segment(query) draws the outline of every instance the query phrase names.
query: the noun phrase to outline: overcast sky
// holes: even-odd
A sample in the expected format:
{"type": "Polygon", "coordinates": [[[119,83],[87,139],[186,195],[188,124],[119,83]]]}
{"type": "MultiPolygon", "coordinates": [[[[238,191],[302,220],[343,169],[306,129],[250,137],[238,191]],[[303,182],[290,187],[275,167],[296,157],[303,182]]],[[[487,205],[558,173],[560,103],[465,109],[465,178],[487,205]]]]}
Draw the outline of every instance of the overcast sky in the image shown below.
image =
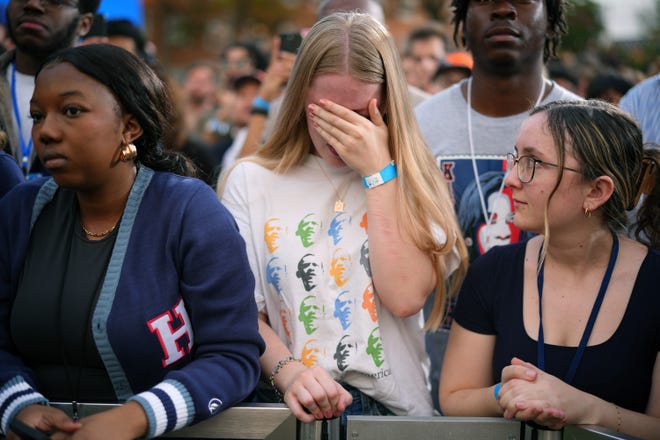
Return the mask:
{"type": "Polygon", "coordinates": [[[648,14],[653,11],[654,0],[596,0],[594,1],[602,6],[604,19],[609,39],[614,40],[620,40],[633,39],[640,36],[640,23],[639,18],[642,13],[648,14]]]}

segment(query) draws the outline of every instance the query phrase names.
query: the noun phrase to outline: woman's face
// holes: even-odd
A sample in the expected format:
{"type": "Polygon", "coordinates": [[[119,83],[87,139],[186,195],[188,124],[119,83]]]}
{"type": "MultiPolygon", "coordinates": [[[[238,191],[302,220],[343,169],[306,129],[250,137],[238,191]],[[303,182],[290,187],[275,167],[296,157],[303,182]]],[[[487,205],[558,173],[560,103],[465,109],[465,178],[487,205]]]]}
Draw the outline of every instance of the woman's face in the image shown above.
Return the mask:
{"type": "MultiPolygon", "coordinates": [[[[308,90],[305,108],[310,104],[319,104],[320,99],[326,99],[347,108],[368,119],[369,115],[368,104],[374,98],[378,100],[381,109],[382,85],[364,82],[353,78],[348,74],[332,74],[321,74],[314,77],[308,90]]],[[[308,129],[314,148],[314,152],[332,166],[341,167],[347,166],[334,149],[322,137],[313,126],[309,113],[307,113],[307,121],[308,129]]]]}
{"type": "MultiPolygon", "coordinates": [[[[545,205],[558,179],[558,168],[544,164],[536,164],[533,179],[528,183],[520,182],[516,167],[508,172],[505,178],[505,184],[511,188],[514,202],[514,224],[520,229],[543,234],[545,205]]],[[[548,213],[549,225],[552,229],[563,228],[571,228],[573,223],[584,216],[583,202],[589,190],[589,182],[578,173],[564,170],[562,180],[550,203],[548,213]]],[[[552,164],[558,164],[558,156],[553,138],[549,131],[545,113],[537,113],[528,118],[521,126],[515,148],[518,156],[528,156],[552,164]]],[[[567,149],[564,166],[578,170],[582,169],[576,158],[567,149]]]]}
{"type": "Polygon", "coordinates": [[[30,104],[30,114],[33,120],[32,136],[35,148],[41,161],[59,185],[75,189],[94,188],[105,182],[117,164],[129,165],[118,161],[119,153],[123,144],[123,131],[128,117],[119,115],[119,105],[114,96],[105,86],[77,70],[71,63],[62,62],[45,68],[36,78],[35,89],[30,104]]]}

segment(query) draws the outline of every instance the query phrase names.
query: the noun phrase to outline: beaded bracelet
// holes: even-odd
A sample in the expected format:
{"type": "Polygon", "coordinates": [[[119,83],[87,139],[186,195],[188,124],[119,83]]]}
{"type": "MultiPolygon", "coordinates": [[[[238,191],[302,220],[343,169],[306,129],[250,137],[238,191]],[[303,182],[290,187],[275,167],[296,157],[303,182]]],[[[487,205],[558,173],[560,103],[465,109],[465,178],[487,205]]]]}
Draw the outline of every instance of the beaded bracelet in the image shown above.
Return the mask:
{"type": "Polygon", "coordinates": [[[620,432],[622,419],[621,413],[619,407],[616,405],[614,405],[616,411],[617,417],[617,423],[616,432],[620,432]]]}
{"type": "Polygon", "coordinates": [[[294,357],[290,356],[278,361],[278,362],[273,369],[269,379],[271,385],[280,400],[283,400],[283,396],[276,386],[274,380],[276,376],[282,368],[290,363],[295,362],[302,362],[302,360],[294,357]]]}

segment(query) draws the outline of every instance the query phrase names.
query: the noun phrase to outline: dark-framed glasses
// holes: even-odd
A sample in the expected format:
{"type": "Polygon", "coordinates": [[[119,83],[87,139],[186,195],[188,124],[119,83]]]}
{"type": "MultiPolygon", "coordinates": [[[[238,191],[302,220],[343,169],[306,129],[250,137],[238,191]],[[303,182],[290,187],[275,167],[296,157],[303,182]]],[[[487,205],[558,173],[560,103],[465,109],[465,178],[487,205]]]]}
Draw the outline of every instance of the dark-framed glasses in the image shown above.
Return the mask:
{"type": "MultiPolygon", "coordinates": [[[[40,4],[42,8],[64,8],[62,7],[78,8],[78,3],[73,0],[39,0],[39,4],[40,4]]],[[[31,0],[14,0],[14,2],[20,5],[25,5],[31,0]]]]}
{"type": "MultiPolygon", "coordinates": [[[[513,170],[514,166],[516,166],[519,180],[523,183],[528,183],[532,181],[535,174],[536,165],[544,165],[558,168],[559,165],[539,160],[531,156],[516,156],[511,153],[506,154],[507,170],[509,172],[513,170]]],[[[581,174],[581,171],[564,166],[563,170],[575,172],[581,174]]]]}

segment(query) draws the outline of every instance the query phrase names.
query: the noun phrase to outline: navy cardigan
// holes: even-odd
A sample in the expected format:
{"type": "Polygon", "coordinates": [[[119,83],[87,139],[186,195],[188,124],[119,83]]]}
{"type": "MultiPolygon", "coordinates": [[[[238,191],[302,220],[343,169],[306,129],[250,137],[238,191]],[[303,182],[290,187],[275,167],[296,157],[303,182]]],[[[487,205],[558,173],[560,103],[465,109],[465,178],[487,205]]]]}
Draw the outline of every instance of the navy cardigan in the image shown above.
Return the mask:
{"type": "MultiPolygon", "coordinates": [[[[142,405],[149,419],[148,437],[153,437],[207,418],[242,400],[252,392],[259,377],[259,358],[265,347],[258,331],[253,278],[247,258],[244,244],[234,220],[209,187],[197,179],[186,178],[141,167],[130,193],[98,300],[91,321],[93,337],[115,390],[118,402],[133,400],[142,405]]],[[[9,327],[10,312],[23,266],[31,229],[44,206],[51,200],[58,188],[53,178],[21,184],[0,201],[0,431],[6,433],[11,419],[28,404],[47,402],[47,397],[40,394],[31,372],[22,362],[13,345],[9,327]]]]}

